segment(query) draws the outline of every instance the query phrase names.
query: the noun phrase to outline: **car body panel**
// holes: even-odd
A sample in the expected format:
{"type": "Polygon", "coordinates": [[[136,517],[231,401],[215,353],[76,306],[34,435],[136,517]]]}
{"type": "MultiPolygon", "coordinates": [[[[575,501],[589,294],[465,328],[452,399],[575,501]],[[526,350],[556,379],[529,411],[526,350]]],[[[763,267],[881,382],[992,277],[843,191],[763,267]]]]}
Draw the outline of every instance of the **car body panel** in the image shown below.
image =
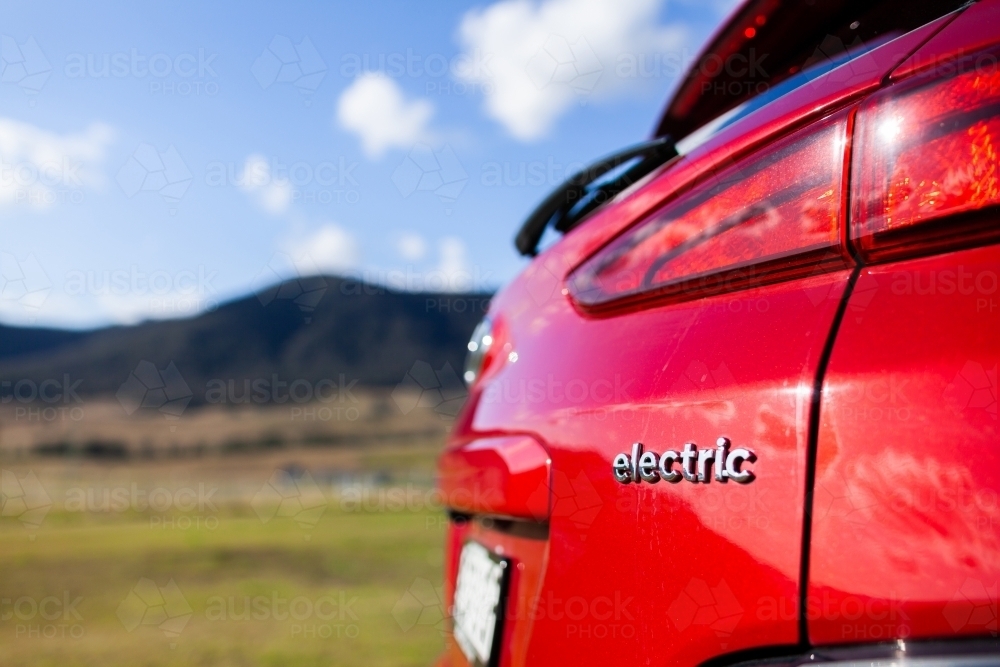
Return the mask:
{"type": "Polygon", "coordinates": [[[880,640],[896,637],[928,638],[997,632],[997,583],[1000,579],[1000,435],[997,418],[997,363],[1000,358],[1000,245],[870,267],[863,271],[837,337],[824,382],[817,462],[809,596],[815,605],[809,616],[810,641],[820,644],[880,640]]]}
{"type": "Polygon", "coordinates": [[[540,443],[528,436],[483,437],[448,449],[440,456],[438,468],[438,485],[446,506],[455,511],[545,521],[549,515],[548,485],[550,476],[550,458],[540,443]]]}
{"type": "Polygon", "coordinates": [[[974,4],[959,14],[932,37],[918,51],[904,61],[892,72],[892,79],[897,80],[931,67],[937,67],[981,50],[997,42],[1000,31],[1000,3],[995,0],[983,0],[974,4]]]}
{"type": "MultiPolygon", "coordinates": [[[[797,607],[809,402],[822,342],[829,330],[849,272],[841,271],[754,289],[741,294],[642,310],[617,317],[591,319],[577,312],[562,295],[532,309],[532,317],[511,317],[507,324],[519,361],[507,364],[481,386],[471,429],[485,434],[510,427],[537,435],[551,454],[553,470],[549,560],[560,565],[547,571],[536,605],[572,597],[589,606],[619,601],[620,615],[609,619],[586,613],[575,619],[541,613],[533,622],[530,648],[533,660],[645,660],[654,656],[659,664],[694,664],[724,651],[775,644],[798,642],[797,607]],[[751,485],[620,485],[611,476],[610,461],[637,440],[659,451],[691,441],[710,447],[721,434],[757,453],[756,480],[751,485]],[[629,634],[625,643],[607,641],[614,632],[629,634]]],[[[516,280],[497,300],[496,309],[510,314],[529,296],[524,278],[516,280]]]]}

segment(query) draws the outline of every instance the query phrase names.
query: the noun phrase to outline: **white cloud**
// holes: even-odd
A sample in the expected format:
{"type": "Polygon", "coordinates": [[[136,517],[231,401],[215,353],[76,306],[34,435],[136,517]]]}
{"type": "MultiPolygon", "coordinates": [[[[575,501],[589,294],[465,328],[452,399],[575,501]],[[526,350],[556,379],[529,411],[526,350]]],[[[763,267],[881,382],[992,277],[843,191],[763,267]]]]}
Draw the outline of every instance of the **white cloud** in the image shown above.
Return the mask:
{"type": "Polygon", "coordinates": [[[397,237],[396,242],[396,249],[400,256],[409,261],[420,261],[426,254],[427,248],[427,244],[425,240],[420,234],[413,232],[404,232],[397,237]]]}
{"type": "Polygon", "coordinates": [[[329,221],[311,234],[287,244],[288,251],[301,275],[316,274],[344,274],[356,268],[360,257],[358,244],[353,234],[336,224],[329,221]]]}
{"type": "Polygon", "coordinates": [[[434,106],[427,100],[406,100],[402,91],[394,80],[376,74],[368,73],[359,77],[342,93],[338,102],[337,119],[342,128],[357,135],[361,141],[363,150],[369,158],[378,158],[391,148],[408,148],[417,142],[429,140],[428,124],[434,112],[434,106]]]}
{"type": "Polygon", "coordinates": [[[114,133],[108,125],[94,123],[83,132],[61,135],[21,121],[0,117],[0,206],[22,204],[37,208],[44,208],[63,201],[73,201],[85,189],[97,189],[103,186],[105,178],[102,168],[107,146],[111,143],[114,133]]]}
{"type": "Polygon", "coordinates": [[[681,24],[659,25],[657,19],[662,0],[545,0],[540,3],[529,0],[501,0],[483,9],[472,10],[465,15],[459,29],[459,37],[468,61],[485,61],[484,66],[458,71],[459,78],[483,87],[487,115],[500,122],[511,135],[523,142],[538,139],[547,134],[557,119],[584,95],[597,99],[613,96],[634,87],[639,81],[635,76],[621,74],[615,69],[622,57],[648,57],[679,52],[686,42],[686,30],[681,24]]]}
{"type": "Polygon", "coordinates": [[[262,156],[255,153],[246,158],[243,173],[238,182],[241,189],[250,195],[258,206],[272,215],[280,215],[287,211],[291,203],[292,195],[292,188],[288,180],[275,177],[271,172],[271,164],[262,156]]]}
{"type": "Polygon", "coordinates": [[[460,238],[451,236],[442,238],[438,243],[438,247],[440,255],[438,265],[432,273],[439,275],[442,279],[441,291],[465,291],[473,288],[473,274],[469,263],[465,244],[460,238]]]}
{"type": "Polygon", "coordinates": [[[116,325],[130,325],[149,320],[169,319],[194,316],[218,306],[221,298],[209,282],[203,284],[193,278],[195,271],[156,271],[145,275],[140,271],[136,282],[136,269],[108,271],[88,271],[71,270],[60,276],[55,274],[51,283],[47,274],[30,271],[33,255],[19,261],[25,279],[22,299],[7,290],[0,298],[0,320],[6,324],[82,328],[116,325]]]}
{"type": "MultiPolygon", "coordinates": [[[[495,288],[492,272],[482,273],[479,268],[470,261],[466,243],[456,236],[447,236],[437,240],[434,246],[435,252],[422,267],[416,269],[413,265],[399,266],[390,268],[370,266],[359,272],[360,278],[374,284],[382,284],[394,289],[406,291],[451,292],[483,291],[495,288]]],[[[425,256],[430,248],[423,238],[417,237],[425,256]]]]}

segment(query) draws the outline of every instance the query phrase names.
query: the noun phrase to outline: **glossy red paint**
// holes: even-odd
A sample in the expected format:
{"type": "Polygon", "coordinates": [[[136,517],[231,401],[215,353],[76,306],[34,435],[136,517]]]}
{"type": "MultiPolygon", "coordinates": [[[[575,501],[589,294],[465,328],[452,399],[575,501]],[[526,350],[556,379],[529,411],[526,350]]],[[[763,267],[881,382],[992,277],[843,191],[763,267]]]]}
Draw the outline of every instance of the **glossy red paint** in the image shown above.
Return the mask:
{"type": "MultiPolygon", "coordinates": [[[[789,645],[798,641],[797,606],[809,397],[821,346],[848,278],[846,270],[694,302],[640,310],[616,317],[591,319],[577,312],[565,298],[550,299],[528,317],[510,320],[519,355],[480,390],[472,428],[483,433],[511,427],[536,434],[552,454],[552,506],[549,524],[549,568],[542,584],[540,599],[576,599],[588,605],[618,599],[625,607],[616,619],[581,612],[574,618],[545,616],[531,623],[531,656],[540,663],[559,661],[595,663],[644,660],[652,654],[660,664],[696,664],[720,653],[763,645],[789,645]],[[638,440],[658,452],[690,441],[709,447],[722,435],[757,452],[756,479],[751,485],[692,484],[620,485],[609,471],[612,458],[638,440]],[[607,640],[613,632],[630,634],[625,643],[607,640]]],[[[524,280],[517,280],[498,299],[496,307],[503,310],[531,297],[524,280]]]]}
{"type": "Polygon", "coordinates": [[[548,487],[550,472],[549,455],[535,439],[527,436],[481,438],[446,450],[439,460],[439,488],[447,506],[455,511],[506,517],[515,517],[543,521],[549,517],[549,500],[548,487]]]}
{"type": "Polygon", "coordinates": [[[1000,358],[1000,247],[993,246],[870,267],[862,273],[841,326],[825,377],[817,458],[814,525],[809,583],[813,606],[809,616],[809,639],[817,644],[962,635],[997,635],[997,584],[1000,579],[1000,435],[997,418],[997,363],[1000,358]]]}
{"type": "MultiPolygon", "coordinates": [[[[924,69],[946,66],[965,56],[976,53],[996,43],[1000,30],[1000,3],[995,0],[983,0],[974,4],[957,16],[926,42],[922,48],[904,61],[892,73],[891,78],[898,81],[924,69]]],[[[990,60],[985,63],[997,65],[990,60]]]]}
{"type": "MultiPolygon", "coordinates": [[[[514,563],[499,664],[620,664],[694,665],[747,650],[792,651],[819,645],[996,634],[997,583],[1000,579],[1000,439],[997,424],[997,361],[1000,356],[1000,247],[972,237],[957,251],[915,241],[895,255],[859,254],[848,233],[850,196],[866,177],[850,170],[864,147],[852,125],[858,109],[909,84],[890,81],[890,75],[919,48],[942,49],[934,40],[963,15],[955,12],[881,46],[744,117],[596,214],[540,255],[490,304],[502,347],[476,382],[441,462],[441,488],[447,498],[476,490],[478,500],[453,500],[450,508],[474,517],[449,526],[445,595],[451,604],[461,545],[475,539],[514,563]],[[826,250],[837,262],[818,258],[772,280],[736,284],[730,290],[611,303],[607,308],[590,309],[573,300],[568,279],[574,271],[710,180],[786,141],[831,127],[841,132],[829,185],[836,201],[826,250]],[[618,483],[610,463],[637,442],[658,453],[691,442],[709,449],[720,436],[755,452],[753,483],[618,483]]],[[[466,665],[459,647],[450,642],[441,664],[466,665]]]]}

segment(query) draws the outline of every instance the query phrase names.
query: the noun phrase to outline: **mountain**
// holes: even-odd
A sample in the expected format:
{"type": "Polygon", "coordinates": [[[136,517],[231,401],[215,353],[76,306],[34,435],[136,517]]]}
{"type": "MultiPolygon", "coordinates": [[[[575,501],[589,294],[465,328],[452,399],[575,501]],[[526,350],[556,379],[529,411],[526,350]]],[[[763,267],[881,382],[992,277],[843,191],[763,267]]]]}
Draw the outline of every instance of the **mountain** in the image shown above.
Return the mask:
{"type": "Polygon", "coordinates": [[[2,395],[9,396],[21,380],[25,393],[48,379],[71,385],[79,396],[113,395],[129,380],[155,366],[165,382],[178,374],[193,395],[192,403],[203,402],[207,389],[222,382],[240,387],[259,379],[291,383],[301,379],[313,385],[326,378],[336,384],[356,382],[358,386],[393,386],[401,382],[418,361],[436,371],[460,375],[470,334],[485,312],[491,295],[483,293],[425,293],[403,292],[346,279],[328,276],[286,281],[263,292],[223,304],[213,311],[188,319],[156,321],[77,332],[0,325],[0,378],[3,382],[2,395]]]}

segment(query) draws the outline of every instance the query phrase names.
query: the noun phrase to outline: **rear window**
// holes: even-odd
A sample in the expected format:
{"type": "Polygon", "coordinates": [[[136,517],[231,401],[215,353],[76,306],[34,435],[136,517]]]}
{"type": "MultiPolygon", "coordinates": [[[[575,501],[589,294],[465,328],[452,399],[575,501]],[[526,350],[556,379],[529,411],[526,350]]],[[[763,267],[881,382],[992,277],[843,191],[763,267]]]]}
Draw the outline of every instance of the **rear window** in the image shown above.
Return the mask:
{"type": "Polygon", "coordinates": [[[854,0],[800,0],[794,3],[776,0],[754,0],[737,12],[690,69],[678,88],[660,122],[656,135],[684,138],[701,128],[721,129],[727,121],[732,122],[829,70],[890,40],[939,18],[968,4],[965,0],[932,0],[921,2],[909,0],[885,0],[881,2],[854,0]]]}
{"type": "Polygon", "coordinates": [[[803,86],[833,69],[878,47],[897,35],[889,35],[879,39],[873,39],[860,46],[809,66],[775,85],[767,88],[760,94],[751,98],[702,126],[676,143],[679,154],[686,154],[722,130],[757,110],[803,86]]]}

